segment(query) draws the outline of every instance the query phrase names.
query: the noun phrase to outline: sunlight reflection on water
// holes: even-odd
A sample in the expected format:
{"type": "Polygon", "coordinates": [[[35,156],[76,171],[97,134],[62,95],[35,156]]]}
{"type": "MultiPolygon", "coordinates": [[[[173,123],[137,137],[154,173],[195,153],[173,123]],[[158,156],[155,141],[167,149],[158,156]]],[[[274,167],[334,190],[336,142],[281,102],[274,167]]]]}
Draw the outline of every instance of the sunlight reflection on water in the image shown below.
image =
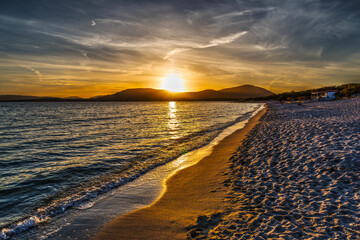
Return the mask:
{"type": "Polygon", "coordinates": [[[176,102],[172,101],[170,102],[169,103],[169,120],[168,124],[170,131],[169,133],[172,135],[171,138],[172,139],[177,139],[181,137],[178,130],[179,124],[179,123],[176,116],[177,109],[176,106],[176,102]]]}

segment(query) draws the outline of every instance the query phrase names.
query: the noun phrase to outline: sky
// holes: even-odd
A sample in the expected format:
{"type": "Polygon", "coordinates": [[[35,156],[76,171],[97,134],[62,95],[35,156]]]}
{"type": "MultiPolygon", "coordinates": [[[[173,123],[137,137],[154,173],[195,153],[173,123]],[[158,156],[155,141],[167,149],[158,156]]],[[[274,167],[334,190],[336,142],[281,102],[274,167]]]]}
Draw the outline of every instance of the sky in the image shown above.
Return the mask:
{"type": "Polygon", "coordinates": [[[180,0],[123,0],[0,0],[0,94],[11,94],[64,97],[71,96],[89,97],[114,93],[129,88],[147,87],[152,88],[161,88],[163,78],[168,75],[176,74],[182,78],[186,92],[208,89],[219,89],[246,84],[256,85],[278,93],[286,91],[299,90],[348,83],[360,83],[360,0],[180,0]]]}

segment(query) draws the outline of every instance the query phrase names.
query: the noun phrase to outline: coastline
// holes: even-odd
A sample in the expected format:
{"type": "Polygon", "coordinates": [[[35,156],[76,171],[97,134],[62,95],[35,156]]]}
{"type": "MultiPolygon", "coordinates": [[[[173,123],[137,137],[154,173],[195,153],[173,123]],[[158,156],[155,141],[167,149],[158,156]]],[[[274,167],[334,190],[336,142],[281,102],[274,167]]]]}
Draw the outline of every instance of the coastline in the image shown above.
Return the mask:
{"type": "Polygon", "coordinates": [[[240,143],[256,124],[265,113],[267,109],[265,108],[249,120],[245,127],[236,131],[218,143],[214,148],[210,155],[202,159],[196,164],[178,171],[166,180],[166,187],[161,196],[152,204],[119,217],[107,224],[95,237],[95,239],[185,239],[187,235],[187,231],[186,227],[195,222],[198,217],[204,215],[212,215],[216,217],[218,212],[223,211],[225,206],[223,203],[226,196],[226,188],[223,183],[230,172],[229,164],[229,160],[232,155],[238,148],[240,143]]]}

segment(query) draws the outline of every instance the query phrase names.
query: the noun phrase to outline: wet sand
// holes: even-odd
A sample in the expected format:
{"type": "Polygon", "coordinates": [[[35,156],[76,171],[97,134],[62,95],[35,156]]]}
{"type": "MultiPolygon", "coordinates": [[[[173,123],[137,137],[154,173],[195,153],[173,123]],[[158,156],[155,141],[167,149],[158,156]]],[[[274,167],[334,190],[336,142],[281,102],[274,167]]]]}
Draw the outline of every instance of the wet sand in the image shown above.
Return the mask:
{"type": "Polygon", "coordinates": [[[215,224],[225,207],[224,200],[227,193],[227,188],[224,184],[230,172],[229,164],[229,160],[233,153],[238,149],[241,142],[264,114],[267,110],[264,109],[249,121],[244,128],[239,130],[227,137],[214,147],[213,152],[198,163],[192,166],[179,171],[166,181],[166,189],[161,197],[151,205],[119,217],[105,226],[95,237],[95,239],[186,239],[189,232],[188,226],[196,222],[202,221],[205,215],[213,217],[209,223],[209,229],[212,225],[212,220],[215,224]]]}

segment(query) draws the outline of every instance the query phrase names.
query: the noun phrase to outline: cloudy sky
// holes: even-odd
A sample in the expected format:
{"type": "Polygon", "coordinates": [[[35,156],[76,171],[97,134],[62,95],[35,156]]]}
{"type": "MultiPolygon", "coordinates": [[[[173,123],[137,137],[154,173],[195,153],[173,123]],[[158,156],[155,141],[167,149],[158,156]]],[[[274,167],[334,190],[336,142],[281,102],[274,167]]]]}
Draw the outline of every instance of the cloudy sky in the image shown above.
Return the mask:
{"type": "Polygon", "coordinates": [[[85,97],[113,93],[127,88],[142,87],[161,88],[162,78],[170,73],[177,73],[184,81],[186,90],[194,91],[212,88],[217,89],[245,84],[253,84],[277,92],[296,90],[360,81],[360,0],[178,0],[123,0],[0,0],[0,94],[16,94],[65,97],[75,95],[85,97]]]}

